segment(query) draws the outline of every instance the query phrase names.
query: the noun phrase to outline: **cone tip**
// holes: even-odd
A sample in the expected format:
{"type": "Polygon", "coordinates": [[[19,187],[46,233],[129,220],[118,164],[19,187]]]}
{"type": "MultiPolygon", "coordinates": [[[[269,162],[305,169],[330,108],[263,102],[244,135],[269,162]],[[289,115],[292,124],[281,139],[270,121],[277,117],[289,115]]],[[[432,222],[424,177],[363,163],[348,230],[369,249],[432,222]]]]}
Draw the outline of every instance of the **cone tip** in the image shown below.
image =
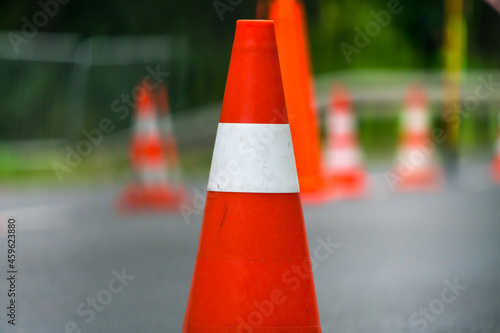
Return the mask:
{"type": "Polygon", "coordinates": [[[236,21],[236,33],[233,48],[253,48],[257,47],[261,48],[264,47],[277,48],[276,43],[276,39],[274,29],[274,21],[268,20],[257,20],[253,19],[251,20],[246,19],[236,21]]]}
{"type": "Polygon", "coordinates": [[[274,26],[274,22],[269,20],[237,20],[236,29],[228,75],[220,119],[220,123],[279,123],[288,124],[288,120],[281,76],[274,26]]]}
{"type": "Polygon", "coordinates": [[[271,25],[271,27],[274,23],[275,22],[271,20],[261,19],[239,19],[241,20],[237,20],[237,27],[242,26],[259,26],[257,25],[267,26],[271,25]]]}
{"type": "Polygon", "coordinates": [[[270,20],[256,19],[243,19],[241,20],[237,20],[236,25],[236,31],[240,30],[248,31],[249,34],[267,33],[271,32],[274,37],[274,21],[270,20]]]}

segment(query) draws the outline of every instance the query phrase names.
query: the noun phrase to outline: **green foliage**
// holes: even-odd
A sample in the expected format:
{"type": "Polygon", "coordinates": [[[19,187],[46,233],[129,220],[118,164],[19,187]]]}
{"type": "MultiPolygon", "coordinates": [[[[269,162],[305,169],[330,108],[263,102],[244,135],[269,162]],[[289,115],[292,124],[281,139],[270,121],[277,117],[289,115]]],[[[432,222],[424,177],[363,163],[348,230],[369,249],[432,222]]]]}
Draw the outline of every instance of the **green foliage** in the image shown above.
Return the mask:
{"type": "MultiPolygon", "coordinates": [[[[66,5],[60,5],[59,12],[40,31],[80,33],[83,38],[96,35],[174,34],[183,34],[189,40],[190,54],[184,61],[187,66],[187,82],[184,88],[171,87],[171,98],[175,112],[198,105],[220,101],[223,95],[236,20],[255,17],[256,0],[244,0],[232,10],[224,13],[224,21],[220,20],[211,0],[199,1],[192,0],[108,1],[87,0],[83,2],[71,1],[66,5]]],[[[368,45],[352,56],[352,61],[348,63],[340,48],[342,42],[353,45],[357,27],[364,31],[367,23],[374,20],[372,13],[387,9],[388,3],[396,0],[304,0],[307,11],[311,56],[315,73],[362,68],[409,68],[432,69],[440,68],[444,19],[443,2],[429,2],[401,0],[402,13],[391,15],[391,22],[372,38],[368,45]]],[[[3,111],[0,121],[0,139],[39,138],[52,138],[66,135],[67,124],[72,120],[68,111],[68,85],[72,74],[67,65],[0,61],[0,87],[3,97],[0,101],[0,107],[3,111]],[[28,129],[12,125],[27,121],[33,123],[28,129]]],[[[499,67],[498,49],[500,45],[497,34],[500,21],[498,15],[480,0],[467,6],[469,58],[467,64],[476,67],[499,67]]],[[[108,68],[93,69],[89,91],[84,126],[92,126],[105,112],[109,112],[109,106],[119,93],[130,90],[140,75],[137,68],[130,66],[131,76],[124,78],[108,68]],[[101,90],[93,89],[97,84],[108,87],[101,90]]],[[[23,16],[32,21],[33,14],[41,10],[37,1],[13,1],[0,3],[0,29],[21,30],[23,16]]],[[[175,83],[180,78],[171,78],[175,83]]],[[[173,74],[177,68],[171,67],[173,74]]]]}

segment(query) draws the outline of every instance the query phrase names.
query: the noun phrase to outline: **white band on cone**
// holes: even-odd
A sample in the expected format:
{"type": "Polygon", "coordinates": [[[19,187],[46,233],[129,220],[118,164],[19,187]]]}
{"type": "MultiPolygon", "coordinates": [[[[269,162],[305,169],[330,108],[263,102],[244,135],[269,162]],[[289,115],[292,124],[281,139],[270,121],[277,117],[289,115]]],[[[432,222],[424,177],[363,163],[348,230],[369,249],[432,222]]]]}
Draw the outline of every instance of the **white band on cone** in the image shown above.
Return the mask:
{"type": "Polygon", "coordinates": [[[299,193],[299,186],[295,162],[290,128],[288,124],[255,124],[233,123],[220,123],[218,127],[208,184],[208,191],[258,193],[299,193]]]}
{"type": "Polygon", "coordinates": [[[149,113],[147,114],[138,116],[135,125],[135,131],[141,133],[152,133],[157,132],[159,128],[158,125],[156,117],[153,113],[149,113]]]}
{"type": "Polygon", "coordinates": [[[332,134],[337,135],[349,134],[353,132],[354,126],[354,121],[352,115],[346,112],[343,112],[339,114],[334,114],[330,116],[329,120],[329,124],[330,130],[332,134]]]}
{"type": "Polygon", "coordinates": [[[361,163],[361,158],[360,154],[358,150],[354,148],[347,148],[343,149],[336,149],[327,153],[327,159],[326,163],[329,168],[337,170],[350,169],[360,167],[361,163]]]}
{"type": "Polygon", "coordinates": [[[428,127],[426,110],[419,108],[410,108],[405,115],[405,124],[406,128],[411,130],[413,132],[417,133],[421,133],[426,131],[428,127]]]}

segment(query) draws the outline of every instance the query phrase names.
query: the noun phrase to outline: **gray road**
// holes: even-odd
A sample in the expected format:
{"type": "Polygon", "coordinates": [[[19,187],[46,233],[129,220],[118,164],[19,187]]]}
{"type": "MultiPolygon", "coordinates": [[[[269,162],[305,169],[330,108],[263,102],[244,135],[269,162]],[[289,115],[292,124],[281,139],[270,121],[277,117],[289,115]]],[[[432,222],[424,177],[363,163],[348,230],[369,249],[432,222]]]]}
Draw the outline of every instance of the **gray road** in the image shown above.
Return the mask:
{"type": "MultiPolygon", "coordinates": [[[[500,189],[483,180],[480,186],[469,186],[471,182],[460,182],[440,193],[397,195],[377,188],[371,199],[361,201],[337,202],[318,208],[306,207],[304,211],[311,250],[318,245],[318,238],[330,238],[339,245],[327,259],[319,263],[314,273],[323,332],[500,332],[500,189]]],[[[4,219],[11,214],[18,218],[18,241],[17,320],[16,331],[6,324],[7,289],[6,276],[6,239],[0,245],[0,331],[30,333],[88,332],[180,332],[182,325],[198,243],[202,214],[192,218],[189,224],[179,215],[160,215],[118,216],[113,210],[112,203],[120,188],[109,189],[21,190],[0,192],[0,216],[4,219]],[[98,297],[106,304],[93,310],[86,302],[98,297]],[[114,277],[122,273],[130,276],[120,284],[114,277]]],[[[481,170],[469,169],[470,173],[479,179],[484,176],[481,170]]],[[[381,179],[375,176],[375,184],[381,185],[381,179]]]]}

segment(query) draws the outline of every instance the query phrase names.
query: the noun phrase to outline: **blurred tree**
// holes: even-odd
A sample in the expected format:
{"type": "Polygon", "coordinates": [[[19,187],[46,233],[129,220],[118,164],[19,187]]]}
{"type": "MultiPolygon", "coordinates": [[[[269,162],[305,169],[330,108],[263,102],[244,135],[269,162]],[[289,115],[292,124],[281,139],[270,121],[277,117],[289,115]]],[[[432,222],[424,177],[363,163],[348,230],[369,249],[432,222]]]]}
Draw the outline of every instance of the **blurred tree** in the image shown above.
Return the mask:
{"type": "MultiPolygon", "coordinates": [[[[137,0],[124,1],[112,0],[104,1],[88,0],[83,2],[71,1],[64,5],[59,5],[58,12],[40,31],[79,33],[84,37],[95,35],[156,34],[183,34],[189,39],[190,47],[188,89],[184,107],[188,107],[222,100],[236,19],[255,17],[257,0],[243,0],[224,13],[222,21],[214,6],[213,0],[198,1],[192,0],[152,0],[145,2],[137,0]]],[[[402,12],[392,15],[390,23],[381,29],[360,52],[352,54],[352,61],[348,64],[340,47],[341,42],[353,44],[356,36],[355,27],[364,32],[367,24],[375,19],[372,13],[387,9],[388,5],[398,0],[310,0],[305,2],[308,18],[312,59],[316,73],[345,69],[373,67],[434,69],[442,66],[441,55],[443,28],[443,2],[428,2],[401,0],[402,12]]],[[[467,13],[470,32],[468,41],[470,64],[476,67],[500,67],[498,52],[500,45],[496,32],[500,31],[498,14],[483,1],[476,1],[467,13]]],[[[0,30],[18,30],[23,26],[22,17],[32,20],[34,14],[41,10],[38,0],[24,1],[5,1],[0,3],[0,30]]],[[[39,71],[33,82],[46,82],[34,85],[31,89],[47,89],[51,82],[51,73],[39,71]]],[[[45,4],[56,0],[40,0],[45,4]]],[[[41,91],[31,91],[40,97],[41,91]]],[[[179,98],[173,94],[172,99],[179,98]]]]}

